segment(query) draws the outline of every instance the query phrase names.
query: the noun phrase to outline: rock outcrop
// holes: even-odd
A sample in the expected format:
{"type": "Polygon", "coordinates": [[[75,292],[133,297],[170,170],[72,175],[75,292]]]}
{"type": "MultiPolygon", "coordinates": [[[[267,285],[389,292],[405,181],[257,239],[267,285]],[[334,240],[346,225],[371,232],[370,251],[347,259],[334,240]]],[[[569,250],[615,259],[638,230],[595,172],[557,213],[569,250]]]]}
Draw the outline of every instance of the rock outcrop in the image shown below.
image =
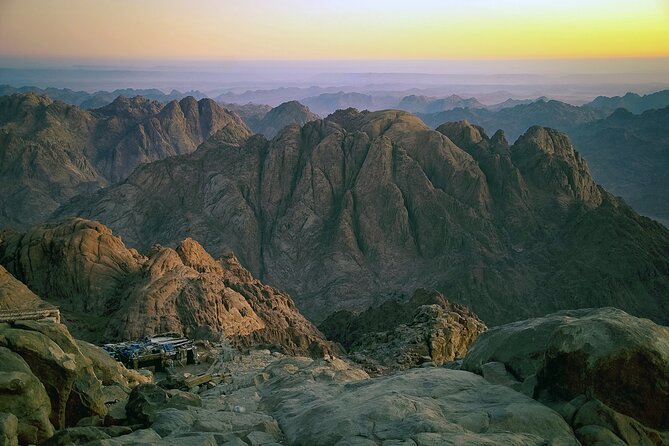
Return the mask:
{"type": "Polygon", "coordinates": [[[472,373],[441,368],[417,369],[385,377],[371,379],[337,361],[327,364],[296,359],[285,359],[268,366],[269,380],[261,386],[262,404],[278,421],[289,444],[331,445],[338,444],[378,445],[383,444],[444,444],[579,445],[568,425],[557,413],[525,396],[502,386],[492,385],[472,373]]]}
{"type": "Polygon", "coordinates": [[[217,262],[193,239],[183,240],[176,249],[154,246],[146,257],[129,248],[105,226],[93,221],[74,219],[58,225],[39,226],[24,234],[7,234],[0,246],[0,261],[33,290],[61,308],[64,318],[80,338],[92,340],[134,339],[150,334],[174,331],[194,336],[226,336],[239,346],[265,345],[280,348],[286,352],[319,355],[337,348],[325,340],[321,333],[300,314],[289,296],[258,281],[231,255],[217,262]]]}
{"type": "Polygon", "coordinates": [[[404,369],[414,367],[427,361],[439,365],[463,356],[472,342],[486,329],[485,325],[471,312],[465,307],[449,303],[441,293],[424,290],[417,290],[408,302],[389,301],[358,314],[347,311],[342,311],[332,314],[319,326],[328,338],[341,343],[347,350],[352,360],[362,364],[365,368],[390,369],[404,369]]]}
{"type": "Polygon", "coordinates": [[[480,336],[470,349],[463,362],[462,369],[481,373],[485,376],[492,363],[501,363],[512,378],[507,384],[525,392],[559,411],[572,426],[584,444],[604,444],[607,438],[613,438],[620,444],[665,444],[669,439],[669,416],[665,409],[669,401],[669,330],[646,319],[639,319],[613,308],[564,311],[540,318],[517,322],[493,328],[480,336]]]}
{"type": "Polygon", "coordinates": [[[534,126],[515,145],[509,145],[501,132],[489,137],[480,129],[473,132],[461,123],[461,132],[431,130],[416,117],[401,111],[359,112],[351,109],[338,112],[323,120],[285,127],[271,142],[258,135],[239,143],[212,137],[193,154],[143,165],[127,181],[89,196],[77,198],[56,212],[54,220],[73,215],[97,219],[108,225],[130,245],[146,251],[154,244],[174,245],[188,236],[197,239],[214,257],[234,252],[256,277],[293,295],[302,313],[319,322],[337,310],[362,311],[393,296],[407,296],[420,287],[440,290],[453,302],[466,305],[487,323],[492,325],[569,308],[612,306],[662,322],[669,321],[669,230],[636,214],[625,204],[594,184],[585,163],[565,136],[556,131],[534,126]]]}
{"type": "Polygon", "coordinates": [[[164,105],[141,97],[127,98],[122,96],[100,109],[89,111],[42,96],[29,93],[0,97],[0,205],[0,228],[10,226],[23,229],[32,224],[45,221],[46,217],[61,204],[77,194],[86,193],[125,179],[138,165],[176,155],[191,153],[206,139],[222,128],[232,127],[250,136],[250,131],[237,115],[225,110],[209,99],[196,100],[190,97],[164,105]]]}
{"type": "Polygon", "coordinates": [[[51,322],[17,321],[11,324],[0,324],[0,379],[1,383],[0,412],[10,412],[18,418],[18,437],[22,444],[39,442],[53,435],[55,428],[61,429],[67,426],[74,426],[81,418],[89,416],[104,416],[107,411],[101,383],[95,373],[92,361],[82,353],[64,325],[51,322]]]}

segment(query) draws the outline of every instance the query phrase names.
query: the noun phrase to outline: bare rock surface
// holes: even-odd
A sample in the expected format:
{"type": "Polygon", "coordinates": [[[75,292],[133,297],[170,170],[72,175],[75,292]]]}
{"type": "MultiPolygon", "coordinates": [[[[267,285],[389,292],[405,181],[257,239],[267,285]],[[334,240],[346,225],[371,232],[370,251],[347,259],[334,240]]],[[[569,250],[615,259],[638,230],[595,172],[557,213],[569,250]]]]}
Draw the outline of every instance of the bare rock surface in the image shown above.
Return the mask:
{"type": "Polygon", "coordinates": [[[372,379],[336,360],[325,364],[286,359],[267,367],[270,378],[262,387],[262,405],[277,418],[289,444],[331,445],[336,444],[366,444],[373,445],[390,444],[394,441],[406,444],[451,444],[578,445],[577,441],[569,427],[557,413],[525,396],[502,386],[494,386],[472,373],[441,368],[417,369],[372,379]]]}
{"type": "Polygon", "coordinates": [[[193,154],[150,163],[136,170],[126,181],[89,196],[80,196],[58,210],[53,219],[76,216],[96,219],[109,226],[131,246],[147,251],[155,243],[172,246],[191,236],[216,257],[233,252],[256,277],[291,294],[302,312],[318,323],[337,310],[362,311],[387,299],[407,297],[417,288],[437,289],[453,302],[466,305],[490,325],[546,314],[566,308],[614,306],[661,323],[669,321],[669,309],[665,297],[669,288],[669,230],[639,215],[595,184],[584,161],[564,134],[550,128],[532,127],[510,146],[500,131],[491,137],[465,121],[434,131],[410,113],[398,111],[361,112],[343,109],[321,120],[286,127],[269,141],[258,134],[243,141],[212,137],[193,154]]]}
{"type": "Polygon", "coordinates": [[[195,241],[189,238],[182,241],[175,249],[155,245],[146,256],[126,247],[107,227],[96,222],[75,218],[59,225],[41,225],[24,234],[8,233],[0,244],[0,261],[35,292],[60,306],[64,318],[80,338],[97,341],[101,339],[116,340],[136,339],[146,335],[174,331],[196,336],[225,336],[238,346],[245,347],[263,345],[279,348],[288,353],[320,356],[338,348],[326,340],[316,327],[302,316],[289,296],[256,280],[232,255],[216,261],[195,241]]]}
{"type": "Polygon", "coordinates": [[[341,311],[333,314],[321,324],[320,328],[330,339],[340,342],[346,349],[352,359],[370,370],[405,369],[414,367],[426,361],[439,365],[465,355],[469,346],[487,327],[473,313],[463,306],[450,303],[441,293],[421,289],[416,291],[408,302],[389,301],[358,314],[346,311],[341,311]]]}
{"type": "Polygon", "coordinates": [[[611,435],[601,430],[605,428],[627,444],[666,444],[669,440],[669,420],[666,408],[669,402],[669,330],[646,319],[637,318],[614,308],[563,311],[540,318],[517,322],[493,328],[481,335],[471,347],[462,364],[462,369],[485,374],[485,368],[493,361],[503,364],[506,369],[519,383],[509,383],[514,388],[525,388],[529,394],[559,411],[583,439],[594,444],[605,441],[611,435]]]}
{"type": "Polygon", "coordinates": [[[192,96],[165,105],[139,96],[133,98],[119,97],[110,104],[96,110],[87,110],[42,96],[28,93],[0,97],[0,228],[11,226],[19,230],[42,221],[61,204],[77,194],[90,192],[125,179],[138,165],[167,157],[195,152],[198,145],[222,128],[232,129],[248,137],[251,132],[236,114],[225,110],[209,99],[195,100],[192,96]]]}

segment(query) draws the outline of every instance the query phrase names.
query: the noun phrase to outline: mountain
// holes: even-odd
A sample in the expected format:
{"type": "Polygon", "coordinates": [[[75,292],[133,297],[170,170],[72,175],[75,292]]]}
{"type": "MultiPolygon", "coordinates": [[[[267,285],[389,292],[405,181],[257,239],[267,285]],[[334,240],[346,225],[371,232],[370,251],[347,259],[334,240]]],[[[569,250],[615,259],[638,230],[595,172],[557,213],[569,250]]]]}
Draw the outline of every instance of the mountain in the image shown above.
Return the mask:
{"type": "Polygon", "coordinates": [[[377,101],[371,95],[354,92],[348,92],[340,91],[336,93],[324,93],[317,96],[309,97],[302,99],[301,102],[316,113],[325,116],[337,110],[352,107],[360,109],[373,109],[378,108],[377,101]]]}
{"type": "Polygon", "coordinates": [[[133,97],[140,96],[161,102],[168,102],[174,100],[179,100],[189,96],[199,99],[206,98],[205,94],[199,91],[190,91],[184,93],[174,90],[167,94],[158,89],[136,89],[130,88],[111,91],[98,91],[91,93],[83,91],[75,91],[65,88],[56,88],[50,87],[44,89],[32,86],[17,87],[13,87],[9,85],[0,85],[0,96],[6,96],[21,93],[33,93],[37,95],[47,96],[55,101],[59,100],[71,105],[76,105],[85,109],[93,109],[102,107],[112,102],[119,96],[133,97]]]}
{"type": "Polygon", "coordinates": [[[489,133],[494,133],[497,129],[502,129],[510,140],[514,140],[518,137],[529,127],[537,125],[560,129],[567,132],[581,124],[603,118],[608,115],[607,111],[584,107],[580,107],[553,100],[545,101],[541,99],[531,103],[518,105],[510,108],[503,108],[497,111],[482,109],[463,109],[459,108],[438,113],[418,114],[429,126],[435,128],[443,123],[464,120],[477,123],[489,133]]]}
{"type": "Polygon", "coordinates": [[[257,104],[249,102],[245,104],[227,103],[220,103],[222,107],[238,115],[250,129],[257,133],[257,131],[252,129],[256,129],[259,123],[272,108],[271,106],[263,104],[257,104]]]}
{"type": "Polygon", "coordinates": [[[311,112],[309,108],[296,101],[288,101],[268,111],[261,119],[249,126],[255,133],[259,133],[269,138],[273,137],[282,129],[288,125],[292,124],[303,125],[308,122],[319,119],[318,115],[311,112]]]}
{"type": "Polygon", "coordinates": [[[498,111],[505,108],[509,108],[514,107],[518,105],[524,105],[539,101],[544,101],[546,102],[550,100],[544,96],[536,99],[523,99],[519,100],[510,98],[502,102],[485,107],[492,111],[498,111]]]}
{"type": "Polygon", "coordinates": [[[463,98],[457,95],[452,95],[445,98],[432,98],[424,96],[410,95],[402,98],[398,104],[397,108],[413,113],[436,113],[457,108],[487,108],[475,98],[463,98]]]}
{"type": "Polygon", "coordinates": [[[233,127],[246,136],[251,133],[238,116],[224,110],[209,98],[198,101],[190,97],[164,104],[141,97],[119,97],[104,107],[90,111],[29,93],[0,97],[0,227],[26,228],[32,224],[42,221],[62,203],[76,195],[93,191],[123,179],[133,171],[138,165],[171,156],[193,152],[201,142],[224,127],[233,127]]]}
{"type": "Polygon", "coordinates": [[[571,132],[575,144],[589,161],[595,178],[611,192],[622,197],[638,212],[656,219],[669,227],[669,173],[667,169],[669,163],[669,106],[662,109],[645,111],[641,114],[635,114],[623,109],[619,109],[607,118],[584,124],[571,132]]]}
{"type": "Polygon", "coordinates": [[[608,97],[604,96],[599,96],[585,106],[601,109],[611,112],[619,108],[624,108],[636,114],[639,114],[652,109],[660,109],[669,106],[669,90],[664,90],[641,96],[637,94],[629,92],[623,96],[608,97]]]}
{"type": "Polygon", "coordinates": [[[361,310],[389,298],[406,296],[421,286],[443,292],[452,302],[466,305],[490,325],[561,309],[609,305],[662,322],[669,321],[669,230],[637,213],[595,184],[586,164],[563,133],[542,127],[532,127],[510,147],[501,131],[489,138],[482,129],[464,121],[432,130],[411,114],[401,111],[359,112],[350,108],[304,126],[288,125],[270,142],[259,134],[237,144],[214,136],[193,154],[143,165],[122,183],[73,200],[53,214],[54,220],[69,216],[92,217],[108,225],[131,245],[147,250],[153,243],[173,244],[189,236],[199,240],[215,257],[233,251],[253,274],[265,282],[289,292],[305,315],[319,321],[338,309],[361,310]]]}
{"type": "Polygon", "coordinates": [[[155,245],[145,256],[129,248],[105,226],[93,221],[74,219],[55,225],[37,226],[25,233],[4,233],[0,242],[0,262],[35,293],[58,305],[69,328],[81,338],[95,341],[136,339],[151,334],[176,331],[193,336],[224,335],[237,345],[272,345],[292,354],[305,354],[337,350],[299,312],[289,296],[258,281],[231,255],[216,262],[194,239],[185,239],[174,249],[155,245]]]}

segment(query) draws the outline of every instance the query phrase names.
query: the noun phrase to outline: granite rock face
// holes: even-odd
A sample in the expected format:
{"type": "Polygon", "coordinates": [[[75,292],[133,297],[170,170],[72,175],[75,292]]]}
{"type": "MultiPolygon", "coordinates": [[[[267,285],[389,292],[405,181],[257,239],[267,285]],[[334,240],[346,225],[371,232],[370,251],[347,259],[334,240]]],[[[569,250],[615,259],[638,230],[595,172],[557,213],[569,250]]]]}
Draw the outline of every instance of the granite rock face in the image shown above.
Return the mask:
{"type": "Polygon", "coordinates": [[[335,362],[328,364],[291,359],[287,359],[273,364],[266,369],[271,378],[261,386],[262,404],[277,420],[289,444],[308,444],[312,445],[353,444],[377,445],[384,444],[450,444],[569,445],[579,444],[568,425],[557,413],[525,396],[502,386],[491,385],[475,374],[439,368],[417,369],[389,376],[371,379],[345,365],[335,362]]]}
{"type": "MultiPolygon", "coordinates": [[[[12,413],[17,419],[17,437],[21,444],[36,443],[51,437],[56,429],[74,426],[81,418],[93,416],[104,417],[107,412],[102,382],[97,377],[95,363],[79,349],[77,343],[64,325],[51,322],[26,321],[0,324],[0,383],[0,412],[12,413]]],[[[121,374],[109,375],[110,380],[117,381],[121,374]]]]}
{"type": "Polygon", "coordinates": [[[470,344],[487,328],[474,314],[465,307],[449,303],[443,295],[437,292],[425,290],[417,290],[408,302],[389,301],[358,314],[342,311],[333,314],[321,324],[320,328],[330,339],[340,342],[347,350],[352,359],[369,367],[376,365],[381,369],[404,369],[414,367],[425,362],[432,362],[437,366],[465,355],[470,344]]]}
{"type": "Polygon", "coordinates": [[[491,137],[465,122],[433,131],[411,114],[399,111],[359,112],[349,108],[303,126],[289,125],[270,141],[258,135],[241,142],[212,137],[193,154],[144,165],[121,184],[70,202],[54,215],[55,220],[68,216],[92,217],[108,225],[130,245],[146,251],[155,243],[173,245],[187,237],[196,238],[214,257],[234,252],[256,277],[290,293],[304,314],[319,322],[337,310],[363,311],[389,298],[409,295],[417,288],[435,289],[469,308],[491,325],[570,308],[612,305],[659,322],[669,321],[666,293],[669,289],[669,231],[637,213],[593,183],[585,163],[565,136],[556,131],[535,126],[511,146],[500,132],[491,137]]]}
{"type": "Polygon", "coordinates": [[[462,364],[462,369],[481,373],[486,365],[494,361],[503,364],[507,371],[520,382],[529,394],[560,411],[575,429],[584,429],[580,435],[595,440],[601,436],[593,426],[609,430],[628,444],[666,444],[654,442],[654,438],[669,442],[669,418],[665,408],[669,401],[669,329],[655,324],[649,320],[637,318],[615,308],[601,308],[558,312],[541,318],[517,322],[493,328],[481,335],[471,347],[462,364]]]}
{"type": "Polygon", "coordinates": [[[95,110],[87,110],[42,96],[29,93],[0,97],[0,227],[26,228],[32,224],[45,221],[46,217],[61,204],[77,194],[90,192],[125,179],[138,165],[176,155],[191,153],[206,139],[219,130],[228,127],[235,127],[248,136],[250,132],[238,116],[225,110],[209,99],[196,100],[190,97],[164,105],[138,96],[133,98],[119,97],[110,104],[95,110]]]}
{"type": "Polygon", "coordinates": [[[185,239],[174,249],[155,245],[146,256],[126,247],[107,227],[96,222],[75,218],[59,225],[41,225],[24,234],[7,233],[0,247],[0,261],[35,292],[60,306],[64,318],[80,338],[92,340],[115,340],[134,339],[150,334],[174,331],[194,336],[226,336],[238,346],[274,346],[290,353],[321,355],[329,351],[337,351],[337,347],[326,341],[322,334],[300,314],[289,296],[258,281],[231,255],[216,262],[194,239],[185,239]]]}

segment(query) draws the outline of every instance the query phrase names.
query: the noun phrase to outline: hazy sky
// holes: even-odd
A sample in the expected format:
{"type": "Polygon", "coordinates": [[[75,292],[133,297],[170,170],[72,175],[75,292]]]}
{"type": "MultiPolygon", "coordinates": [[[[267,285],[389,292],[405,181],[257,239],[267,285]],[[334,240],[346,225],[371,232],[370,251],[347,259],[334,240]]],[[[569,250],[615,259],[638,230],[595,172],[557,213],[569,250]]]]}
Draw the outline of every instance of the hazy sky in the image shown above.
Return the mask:
{"type": "Polygon", "coordinates": [[[183,0],[0,0],[0,57],[48,57],[78,60],[187,59],[202,60],[241,59],[479,59],[628,57],[669,56],[669,0],[564,0],[548,2],[533,0],[504,1],[493,0],[183,0]]]}

